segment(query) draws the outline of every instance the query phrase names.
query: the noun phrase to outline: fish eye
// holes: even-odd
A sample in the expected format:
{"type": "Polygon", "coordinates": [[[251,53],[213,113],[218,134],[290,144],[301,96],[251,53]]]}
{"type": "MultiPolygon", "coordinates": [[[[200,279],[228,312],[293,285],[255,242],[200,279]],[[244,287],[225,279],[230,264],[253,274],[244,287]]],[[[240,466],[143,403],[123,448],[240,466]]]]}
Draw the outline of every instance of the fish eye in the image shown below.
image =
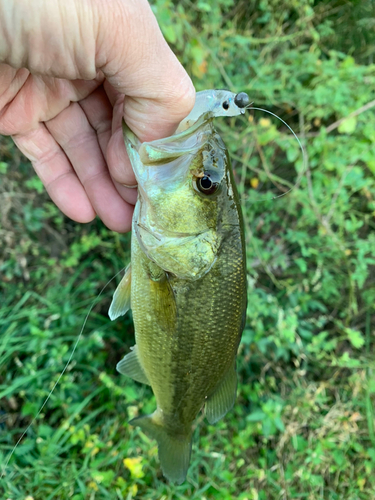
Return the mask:
{"type": "Polygon", "coordinates": [[[200,192],[207,195],[211,195],[215,193],[219,187],[221,183],[215,182],[211,179],[209,175],[206,174],[202,177],[197,179],[197,187],[200,192]]]}
{"type": "Polygon", "coordinates": [[[224,101],[222,104],[222,106],[224,110],[228,110],[229,108],[229,103],[228,101],[224,101]]]}

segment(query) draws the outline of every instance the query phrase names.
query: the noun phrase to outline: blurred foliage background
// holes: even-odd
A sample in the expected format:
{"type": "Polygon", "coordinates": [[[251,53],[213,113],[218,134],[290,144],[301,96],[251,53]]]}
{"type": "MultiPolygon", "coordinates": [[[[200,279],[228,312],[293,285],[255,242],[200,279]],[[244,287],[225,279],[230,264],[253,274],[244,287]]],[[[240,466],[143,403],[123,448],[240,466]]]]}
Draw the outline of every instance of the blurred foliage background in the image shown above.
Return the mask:
{"type": "MultiPolygon", "coordinates": [[[[160,474],[156,443],[126,423],[132,417],[155,409],[151,390],[115,373],[115,363],[134,345],[131,317],[111,323],[106,314],[118,277],[112,281],[91,313],[72,362],[49,401],[16,450],[0,484],[1,498],[46,500],[51,499],[192,499],[287,500],[292,499],[367,500],[375,496],[375,363],[374,359],[375,239],[375,3],[368,0],[154,0],[152,6],[166,38],[194,80],[197,90],[216,87],[248,92],[256,107],[264,107],[283,118],[296,132],[307,150],[308,168],[302,172],[301,152],[289,130],[278,119],[258,111],[229,121],[217,120],[217,125],[229,149],[242,200],[246,229],[249,294],[247,323],[238,355],[239,386],[237,404],[222,422],[210,427],[201,415],[198,419],[188,480],[179,487],[168,484],[160,474]],[[275,199],[297,182],[297,186],[282,198],[275,199]]],[[[0,138],[0,299],[0,464],[43,403],[69,356],[89,307],[99,290],[129,261],[129,235],[112,234],[99,220],[83,226],[66,219],[49,199],[30,166],[8,138],[0,138]]]]}

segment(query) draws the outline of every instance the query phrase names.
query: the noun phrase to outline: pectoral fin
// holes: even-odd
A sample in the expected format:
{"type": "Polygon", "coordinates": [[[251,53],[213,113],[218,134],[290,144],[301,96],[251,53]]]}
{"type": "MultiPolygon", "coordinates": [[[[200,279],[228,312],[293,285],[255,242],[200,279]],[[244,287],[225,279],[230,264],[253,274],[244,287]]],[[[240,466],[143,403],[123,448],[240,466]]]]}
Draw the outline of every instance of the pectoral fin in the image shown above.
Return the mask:
{"type": "Polygon", "coordinates": [[[130,263],[126,269],[125,274],[115,291],[110,308],[108,313],[110,318],[112,321],[118,317],[126,314],[126,313],[130,308],[131,286],[131,267],[130,263]]]}
{"type": "Polygon", "coordinates": [[[130,352],[117,364],[116,368],[119,373],[126,375],[130,377],[134,380],[143,384],[150,385],[150,383],[144,370],[139,360],[137,346],[134,346],[130,352]]]}
{"type": "Polygon", "coordinates": [[[205,410],[206,418],[210,424],[214,424],[224,416],[233,406],[236,398],[237,386],[237,375],[235,369],[235,363],[234,363],[217,389],[207,400],[205,410]]]}

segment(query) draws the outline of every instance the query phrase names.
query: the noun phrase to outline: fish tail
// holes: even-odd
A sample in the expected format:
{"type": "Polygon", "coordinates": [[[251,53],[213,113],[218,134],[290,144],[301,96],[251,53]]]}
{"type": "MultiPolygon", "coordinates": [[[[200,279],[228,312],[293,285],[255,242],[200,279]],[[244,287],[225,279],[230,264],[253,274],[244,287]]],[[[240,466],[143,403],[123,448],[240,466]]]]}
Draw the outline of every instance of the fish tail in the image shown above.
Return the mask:
{"type": "Polygon", "coordinates": [[[170,481],[181,485],[185,480],[190,460],[192,441],[192,432],[186,435],[180,435],[176,436],[168,433],[160,418],[160,415],[157,411],[150,415],[138,417],[128,422],[132,425],[137,425],[151,437],[157,440],[158,446],[158,453],[161,466],[164,476],[170,481]]]}

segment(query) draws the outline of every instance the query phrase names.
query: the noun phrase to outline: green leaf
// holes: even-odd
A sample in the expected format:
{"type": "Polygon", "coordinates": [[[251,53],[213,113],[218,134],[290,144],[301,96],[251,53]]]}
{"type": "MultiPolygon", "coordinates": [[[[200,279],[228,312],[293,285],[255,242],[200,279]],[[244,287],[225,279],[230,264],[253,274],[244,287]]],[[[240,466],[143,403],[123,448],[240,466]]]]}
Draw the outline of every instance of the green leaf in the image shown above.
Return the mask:
{"type": "Polygon", "coordinates": [[[336,360],[333,360],[333,365],[350,368],[356,368],[360,367],[361,363],[359,360],[350,357],[349,353],[348,352],[344,352],[340,358],[336,360]]]}
{"type": "Polygon", "coordinates": [[[6,162],[0,161],[0,174],[5,174],[7,173],[8,165],[6,162]]]}
{"type": "Polygon", "coordinates": [[[205,12],[211,12],[212,8],[210,4],[206,2],[202,1],[199,1],[197,4],[197,8],[202,11],[205,12]]]}
{"type": "Polygon", "coordinates": [[[97,483],[102,484],[105,486],[109,486],[112,482],[115,475],[114,471],[110,470],[106,471],[93,471],[91,472],[91,476],[97,483]]]}
{"type": "Polygon", "coordinates": [[[307,267],[306,260],[301,258],[297,258],[296,260],[295,258],[295,263],[297,264],[300,269],[302,273],[306,273],[307,269],[307,267]]]}
{"type": "Polygon", "coordinates": [[[340,450],[334,450],[332,454],[333,457],[336,463],[339,467],[342,467],[344,465],[345,461],[345,454],[340,450]]]}
{"type": "Polygon", "coordinates": [[[348,339],[354,348],[359,349],[364,345],[365,341],[365,340],[362,334],[358,331],[350,328],[346,328],[345,331],[348,337],[348,339]]]}
{"type": "Polygon", "coordinates": [[[368,390],[370,394],[375,394],[375,378],[371,378],[368,383],[368,390]]]}
{"type": "Polygon", "coordinates": [[[173,25],[165,25],[163,29],[163,33],[167,41],[172,44],[175,44],[177,39],[176,31],[173,25]]]}
{"type": "Polygon", "coordinates": [[[274,422],[278,430],[281,430],[279,431],[283,432],[285,431],[285,427],[283,422],[280,417],[275,417],[274,422]]]}
{"type": "Polygon", "coordinates": [[[256,410],[246,417],[246,420],[252,422],[258,422],[262,421],[266,418],[266,414],[261,410],[256,410]]]}
{"type": "Polygon", "coordinates": [[[339,133],[344,134],[351,134],[355,131],[357,123],[357,118],[354,116],[351,117],[343,119],[345,120],[339,125],[338,129],[339,133]]]}

